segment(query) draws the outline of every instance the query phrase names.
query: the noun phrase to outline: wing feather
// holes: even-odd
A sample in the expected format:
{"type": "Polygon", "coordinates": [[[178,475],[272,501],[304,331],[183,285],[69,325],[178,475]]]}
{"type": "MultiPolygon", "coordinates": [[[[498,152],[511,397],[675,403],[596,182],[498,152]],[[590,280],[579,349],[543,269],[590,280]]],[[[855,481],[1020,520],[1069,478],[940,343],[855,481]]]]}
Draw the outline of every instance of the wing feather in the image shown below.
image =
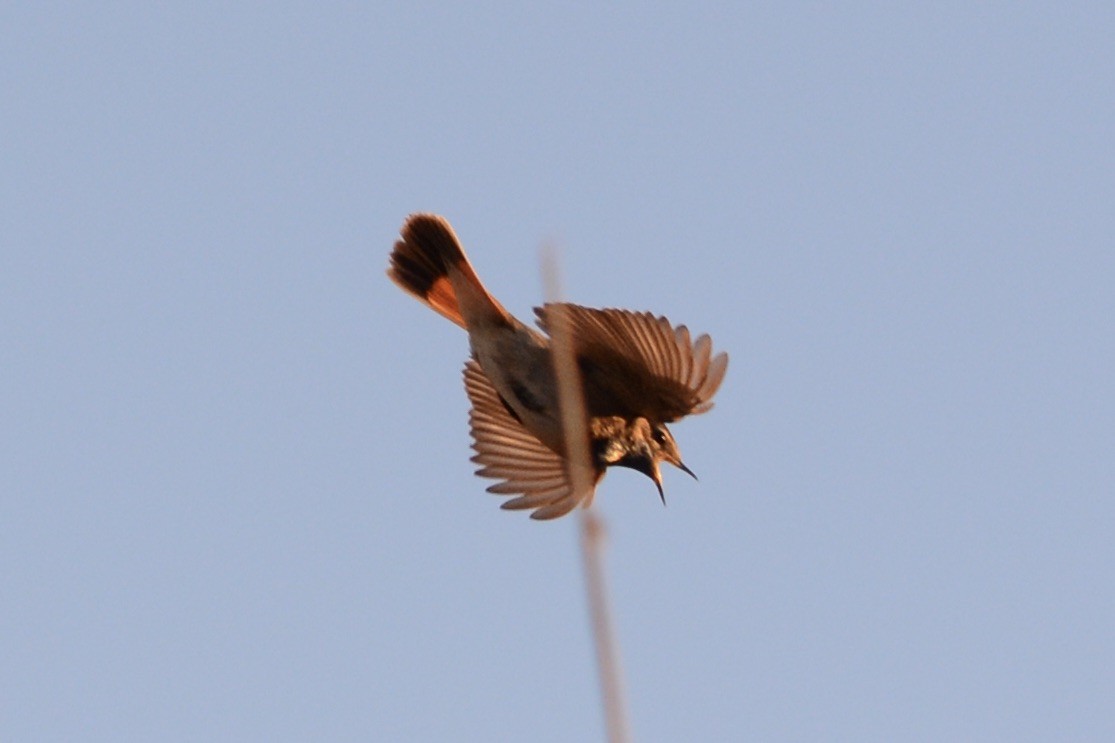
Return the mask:
{"type": "MultiPolygon", "coordinates": [[[[543,444],[509,413],[506,405],[477,362],[470,360],[465,364],[464,379],[467,393],[472,406],[469,416],[475,454],[470,460],[482,466],[475,472],[479,476],[503,480],[488,487],[487,491],[494,494],[519,496],[503,502],[501,508],[514,510],[535,509],[531,517],[537,519],[551,519],[566,514],[579,504],[579,500],[574,494],[561,457],[543,444]]],[[[591,491],[585,500],[591,499],[591,491]]]]}
{"type": "MultiPolygon", "coordinates": [[[[567,303],[566,313],[570,320],[578,362],[584,379],[586,403],[591,415],[644,416],[665,423],[712,408],[712,399],[722,382],[728,363],[727,354],[722,352],[713,357],[711,341],[706,334],[693,339],[685,326],[672,326],[668,320],[648,313],[614,309],[593,309],[567,303]]],[[[551,303],[535,310],[540,327],[549,334],[551,303]]]]}

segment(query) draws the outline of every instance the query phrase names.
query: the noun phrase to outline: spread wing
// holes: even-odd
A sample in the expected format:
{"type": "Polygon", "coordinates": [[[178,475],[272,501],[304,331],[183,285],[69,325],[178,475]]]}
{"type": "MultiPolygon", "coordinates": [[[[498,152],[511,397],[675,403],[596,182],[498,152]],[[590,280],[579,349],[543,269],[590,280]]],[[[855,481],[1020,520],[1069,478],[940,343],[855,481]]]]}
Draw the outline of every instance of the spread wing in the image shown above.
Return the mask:
{"type": "MultiPolygon", "coordinates": [[[[536,509],[530,516],[535,519],[552,519],[566,514],[580,503],[573,493],[562,458],[543,444],[514,417],[479,365],[470,359],[463,369],[466,391],[472,406],[469,417],[475,455],[470,460],[481,465],[476,474],[483,477],[497,478],[504,481],[486,488],[490,493],[519,496],[501,504],[504,509],[536,509]]],[[[592,492],[590,488],[587,500],[591,500],[592,492]]]]}
{"type": "MultiPolygon", "coordinates": [[[[727,354],[722,352],[713,357],[711,339],[703,334],[693,342],[685,325],[674,328],[666,318],[618,309],[594,309],[564,303],[585,387],[586,405],[591,415],[641,416],[669,423],[686,415],[706,412],[713,406],[712,399],[724,377],[728,362],[727,354]]],[[[550,335],[555,305],[549,304],[535,310],[541,328],[550,335]]]]}

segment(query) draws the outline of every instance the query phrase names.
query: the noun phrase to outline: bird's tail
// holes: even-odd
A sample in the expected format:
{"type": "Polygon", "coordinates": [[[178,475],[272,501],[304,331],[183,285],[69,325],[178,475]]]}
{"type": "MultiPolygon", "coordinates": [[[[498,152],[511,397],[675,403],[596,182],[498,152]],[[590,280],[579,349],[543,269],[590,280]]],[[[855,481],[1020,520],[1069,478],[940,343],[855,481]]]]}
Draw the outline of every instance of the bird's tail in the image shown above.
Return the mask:
{"type": "Polygon", "coordinates": [[[390,258],[388,276],[404,290],[459,326],[467,329],[469,320],[508,323],[512,317],[485,289],[468,260],[450,224],[442,217],[431,214],[415,214],[408,217],[401,230],[401,239],[396,242],[390,258]]]}

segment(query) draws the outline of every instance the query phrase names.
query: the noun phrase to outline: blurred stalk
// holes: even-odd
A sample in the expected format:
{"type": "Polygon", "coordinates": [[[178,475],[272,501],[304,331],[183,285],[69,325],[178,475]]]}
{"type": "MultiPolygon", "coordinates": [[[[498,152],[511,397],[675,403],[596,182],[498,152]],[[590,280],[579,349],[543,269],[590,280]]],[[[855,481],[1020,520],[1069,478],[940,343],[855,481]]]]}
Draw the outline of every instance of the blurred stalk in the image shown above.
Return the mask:
{"type": "Polygon", "coordinates": [[[601,555],[604,535],[603,522],[591,508],[593,479],[587,439],[588,424],[578,370],[575,361],[569,322],[564,306],[559,304],[561,295],[558,266],[551,249],[543,254],[543,269],[547,301],[555,304],[551,334],[563,428],[570,471],[569,475],[574,492],[582,494],[583,507],[580,512],[581,545],[587,595],[596,653],[608,742],[613,743],[627,743],[630,739],[619,657],[612,626],[608,596],[601,555]]]}

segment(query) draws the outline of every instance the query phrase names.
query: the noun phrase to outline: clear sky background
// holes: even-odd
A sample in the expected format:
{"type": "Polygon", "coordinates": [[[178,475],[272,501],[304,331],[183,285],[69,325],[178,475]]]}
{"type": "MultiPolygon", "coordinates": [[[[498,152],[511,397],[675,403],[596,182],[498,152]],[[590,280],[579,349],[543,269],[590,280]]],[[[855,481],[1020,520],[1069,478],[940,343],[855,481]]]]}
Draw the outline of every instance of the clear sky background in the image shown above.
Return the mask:
{"type": "Polygon", "coordinates": [[[606,559],[637,741],[1112,740],[1115,724],[1115,10],[1102,4],[688,4],[583,3],[381,4],[9,4],[0,16],[0,241],[0,738],[6,741],[600,740],[603,731],[574,518],[541,524],[502,510],[472,473],[462,372],[467,337],[386,280],[387,254],[407,213],[435,210],[451,219],[489,288],[521,318],[542,298],[539,248],[559,247],[567,297],[582,304],[652,310],[711,336],[732,361],[714,411],[673,428],[698,481],[667,471],[668,508],[638,472],[611,472],[596,497],[610,534],[606,559]]]}

